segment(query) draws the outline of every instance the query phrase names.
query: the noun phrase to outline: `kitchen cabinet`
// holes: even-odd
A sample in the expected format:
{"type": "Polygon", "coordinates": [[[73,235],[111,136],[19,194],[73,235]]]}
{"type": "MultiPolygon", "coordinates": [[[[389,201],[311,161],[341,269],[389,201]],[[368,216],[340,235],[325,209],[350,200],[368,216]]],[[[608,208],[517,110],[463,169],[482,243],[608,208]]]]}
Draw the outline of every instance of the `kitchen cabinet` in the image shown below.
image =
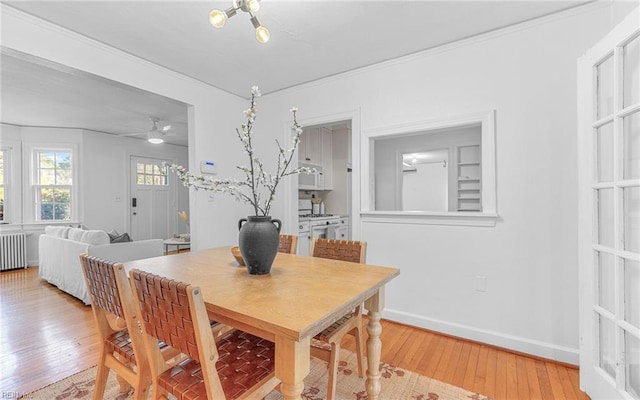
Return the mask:
{"type": "Polygon", "coordinates": [[[324,178],[324,190],[331,190],[333,186],[333,167],[332,144],[332,133],[331,129],[323,127],[314,127],[305,129],[300,139],[298,150],[298,159],[300,163],[307,163],[322,166],[324,178]]]}
{"type": "Polygon", "coordinates": [[[311,128],[305,129],[300,139],[298,154],[299,161],[318,165],[322,165],[323,152],[322,137],[322,128],[311,128]]]}
{"type": "Polygon", "coordinates": [[[480,161],[481,154],[479,145],[470,145],[466,146],[458,146],[457,149],[457,211],[481,211],[481,165],[480,161]]]}
{"type": "Polygon", "coordinates": [[[340,217],[339,223],[334,230],[334,238],[338,240],[350,240],[349,227],[349,217],[340,217]]]}

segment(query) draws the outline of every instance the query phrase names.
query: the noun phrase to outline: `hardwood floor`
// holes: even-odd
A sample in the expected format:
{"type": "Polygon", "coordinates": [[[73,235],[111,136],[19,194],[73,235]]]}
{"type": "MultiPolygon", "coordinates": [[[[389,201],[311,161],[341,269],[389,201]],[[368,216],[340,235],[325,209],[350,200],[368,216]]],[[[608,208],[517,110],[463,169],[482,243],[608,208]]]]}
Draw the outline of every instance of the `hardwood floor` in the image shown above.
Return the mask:
{"type": "MultiPolygon", "coordinates": [[[[91,308],[38,278],[36,268],[0,272],[0,398],[14,398],[15,394],[32,391],[96,364],[98,344],[91,308]]],[[[493,347],[387,321],[382,321],[382,361],[500,400],[527,399],[589,399],[578,387],[578,370],[574,367],[501,350],[493,347]]],[[[354,340],[349,340],[344,346],[355,352],[354,340]]]]}

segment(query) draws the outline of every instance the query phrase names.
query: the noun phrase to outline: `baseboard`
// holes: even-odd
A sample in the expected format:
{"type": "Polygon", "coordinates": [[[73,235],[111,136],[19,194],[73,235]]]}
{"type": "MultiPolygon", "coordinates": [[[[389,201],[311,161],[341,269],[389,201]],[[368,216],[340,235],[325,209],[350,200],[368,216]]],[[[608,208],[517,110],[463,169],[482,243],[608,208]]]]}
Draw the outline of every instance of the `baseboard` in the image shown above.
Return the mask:
{"type": "Polygon", "coordinates": [[[434,331],[507,349],[569,364],[575,365],[579,365],[579,350],[575,349],[535,340],[501,333],[435,319],[390,309],[385,309],[382,314],[383,318],[401,323],[434,331]]]}

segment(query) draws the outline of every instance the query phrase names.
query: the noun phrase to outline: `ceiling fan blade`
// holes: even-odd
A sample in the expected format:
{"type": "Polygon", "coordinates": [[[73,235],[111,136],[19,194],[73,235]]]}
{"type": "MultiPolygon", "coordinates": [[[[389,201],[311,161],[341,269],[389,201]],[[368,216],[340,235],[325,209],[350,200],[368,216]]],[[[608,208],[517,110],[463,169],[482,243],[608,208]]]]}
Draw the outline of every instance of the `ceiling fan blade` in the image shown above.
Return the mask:
{"type": "Polygon", "coordinates": [[[149,133],[147,132],[139,132],[137,133],[120,134],[117,136],[124,137],[128,137],[137,136],[146,135],[149,133]]]}

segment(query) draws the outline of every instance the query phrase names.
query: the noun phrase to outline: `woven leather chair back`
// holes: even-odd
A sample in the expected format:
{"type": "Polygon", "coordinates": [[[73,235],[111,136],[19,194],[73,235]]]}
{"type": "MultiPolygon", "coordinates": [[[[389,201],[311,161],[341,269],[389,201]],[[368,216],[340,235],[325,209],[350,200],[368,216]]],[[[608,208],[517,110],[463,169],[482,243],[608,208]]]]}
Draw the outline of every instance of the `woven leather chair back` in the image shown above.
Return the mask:
{"type": "Polygon", "coordinates": [[[278,252],[296,254],[297,246],[297,236],[293,235],[280,235],[279,239],[279,243],[278,252]]]}
{"type": "Polygon", "coordinates": [[[359,263],[365,263],[366,253],[366,242],[343,240],[335,240],[331,239],[315,238],[313,240],[311,253],[313,257],[317,257],[359,263]]]}
{"type": "Polygon", "coordinates": [[[131,270],[130,276],[139,300],[140,312],[140,320],[145,326],[147,333],[199,362],[199,356],[193,321],[194,316],[191,315],[187,293],[189,285],[138,270],[131,270]]]}
{"type": "Polygon", "coordinates": [[[84,270],[88,288],[91,295],[93,305],[98,307],[121,318],[125,318],[117,286],[113,269],[115,263],[90,256],[83,255],[81,258],[81,264],[84,270]]]}

